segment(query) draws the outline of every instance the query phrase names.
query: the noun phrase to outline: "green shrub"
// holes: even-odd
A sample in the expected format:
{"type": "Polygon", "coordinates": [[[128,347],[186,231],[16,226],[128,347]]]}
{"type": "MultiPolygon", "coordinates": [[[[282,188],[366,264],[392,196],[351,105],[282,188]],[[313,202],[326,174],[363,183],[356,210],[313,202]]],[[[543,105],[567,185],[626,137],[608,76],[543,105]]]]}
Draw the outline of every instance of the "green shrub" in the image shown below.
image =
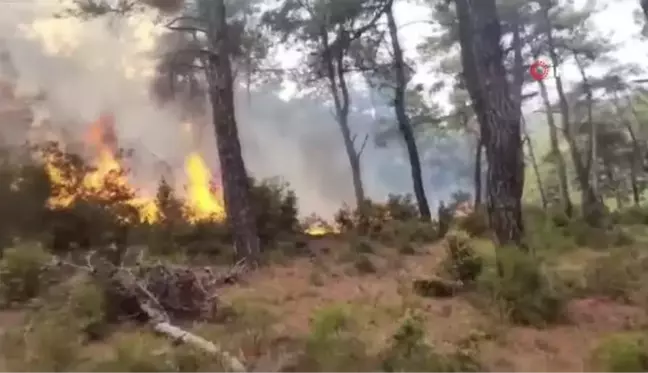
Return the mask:
{"type": "Polygon", "coordinates": [[[4,304],[9,304],[27,301],[37,296],[47,285],[47,274],[48,270],[47,266],[50,261],[50,255],[40,246],[36,244],[26,244],[11,248],[5,249],[0,264],[0,298],[4,304]]]}
{"type": "Polygon", "coordinates": [[[454,279],[460,281],[465,284],[473,283],[481,273],[483,266],[483,259],[477,253],[471,244],[471,240],[467,232],[461,231],[453,231],[447,237],[447,251],[443,263],[444,270],[454,279]]]}
{"type": "Polygon", "coordinates": [[[1,348],[6,369],[18,371],[71,371],[82,359],[79,353],[83,345],[83,339],[74,328],[70,328],[70,322],[59,317],[43,317],[31,321],[29,328],[15,326],[2,336],[1,348]]]}
{"type": "Polygon", "coordinates": [[[602,371],[613,372],[640,372],[648,370],[648,346],[644,335],[636,333],[623,333],[613,335],[607,338],[597,346],[593,353],[592,360],[595,366],[602,371]]]}
{"type": "Polygon", "coordinates": [[[588,264],[585,269],[585,279],[586,287],[585,291],[590,295],[600,295],[626,302],[631,302],[635,293],[640,289],[645,279],[644,273],[647,267],[645,260],[642,260],[638,251],[629,249],[618,249],[606,255],[595,259],[588,264]]]}
{"type": "Polygon", "coordinates": [[[354,330],[355,326],[348,310],[340,306],[329,306],[316,312],[311,322],[311,330],[305,344],[304,350],[297,362],[295,371],[365,371],[370,370],[371,360],[362,341],[358,339],[354,330]]]}
{"type": "Polygon", "coordinates": [[[291,236],[300,230],[298,218],[297,197],[294,191],[290,189],[289,184],[282,182],[278,179],[273,179],[268,179],[257,182],[251,179],[251,194],[253,202],[253,211],[256,217],[257,227],[260,239],[264,243],[269,243],[286,236],[291,236]]]}
{"type": "Polygon", "coordinates": [[[614,222],[618,224],[629,225],[640,224],[644,225],[648,225],[648,210],[644,207],[637,206],[633,206],[626,209],[612,213],[612,218],[614,222]]]}
{"type": "Polygon", "coordinates": [[[484,207],[480,206],[476,207],[474,211],[467,215],[458,219],[457,224],[458,228],[466,232],[473,237],[480,237],[484,236],[488,233],[489,229],[488,215],[484,207]]]}
{"type": "Polygon", "coordinates": [[[497,267],[483,273],[479,280],[479,287],[489,293],[498,304],[502,312],[514,322],[519,324],[541,326],[562,320],[564,316],[566,299],[564,289],[556,285],[553,277],[544,271],[539,259],[516,248],[505,247],[498,249],[497,257],[497,267]]]}
{"type": "Polygon", "coordinates": [[[437,353],[432,346],[425,341],[425,334],[422,321],[417,315],[406,318],[392,337],[389,346],[381,353],[382,369],[387,372],[419,371],[454,372],[477,372],[483,369],[470,352],[462,351],[446,355],[437,353]]]}

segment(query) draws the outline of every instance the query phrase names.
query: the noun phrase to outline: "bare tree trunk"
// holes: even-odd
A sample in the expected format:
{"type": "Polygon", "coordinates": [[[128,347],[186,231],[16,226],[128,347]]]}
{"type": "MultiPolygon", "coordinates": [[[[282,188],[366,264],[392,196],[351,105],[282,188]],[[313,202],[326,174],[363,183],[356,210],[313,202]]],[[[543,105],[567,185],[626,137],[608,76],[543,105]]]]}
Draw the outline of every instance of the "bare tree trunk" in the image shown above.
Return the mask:
{"type": "Polygon", "coordinates": [[[526,125],[524,118],[520,118],[522,119],[521,124],[524,137],[527,144],[528,152],[536,178],[543,208],[546,211],[548,207],[548,200],[545,191],[536,157],[535,156],[534,148],[530,137],[527,130],[526,125]]]}
{"type": "Polygon", "coordinates": [[[605,206],[598,190],[598,151],[597,147],[598,141],[598,125],[593,118],[593,94],[591,86],[584,67],[578,55],[574,53],[576,64],[581,75],[584,90],[586,95],[587,109],[588,139],[588,156],[585,168],[587,173],[588,189],[583,192],[583,200],[582,205],[583,211],[583,215],[590,224],[597,226],[601,224],[600,220],[605,213],[605,206]]]}
{"type": "MultiPolygon", "coordinates": [[[[643,156],[640,143],[631,122],[626,119],[622,109],[618,92],[615,91],[613,97],[616,111],[623,124],[627,130],[632,142],[632,153],[629,157],[630,171],[630,179],[633,197],[634,206],[639,206],[640,202],[640,197],[638,176],[637,174],[641,168],[643,156]]],[[[628,101],[628,105],[633,115],[634,119],[638,122],[638,115],[629,97],[628,101]]]]}
{"type": "Polygon", "coordinates": [[[553,115],[547,89],[545,83],[541,80],[538,82],[542,99],[547,115],[547,121],[549,129],[552,162],[556,165],[559,179],[562,201],[566,215],[570,218],[573,214],[573,206],[570,195],[566,163],[559,146],[558,133],[555,121],[553,115]]]}
{"type": "Polygon", "coordinates": [[[398,123],[399,129],[406,145],[411,171],[414,192],[421,217],[426,220],[431,220],[431,214],[423,184],[420,158],[410,120],[405,108],[405,93],[407,82],[405,71],[405,66],[403,54],[398,36],[398,29],[394,18],[392,5],[386,12],[392,48],[394,54],[393,58],[396,81],[394,104],[395,113],[398,123]]]}
{"type": "Polygon", "coordinates": [[[483,145],[482,138],[479,133],[476,141],[475,154],[474,179],[474,208],[477,209],[482,203],[482,198],[483,194],[482,187],[482,161],[483,145]]]}
{"type": "Polygon", "coordinates": [[[224,204],[228,220],[232,228],[235,248],[237,256],[247,258],[254,263],[258,260],[260,246],[255,218],[252,211],[250,191],[250,183],[244,162],[236,124],[233,94],[234,85],[230,57],[230,49],[224,0],[216,0],[210,8],[210,18],[216,21],[209,33],[209,38],[214,52],[210,56],[205,67],[209,86],[209,96],[212,109],[213,123],[215,130],[223,183],[224,204]]]}
{"type": "Polygon", "coordinates": [[[593,213],[599,200],[598,197],[590,184],[590,180],[587,168],[585,166],[576,142],[573,125],[571,126],[569,105],[565,94],[562,80],[557,70],[560,63],[557,55],[553,38],[553,29],[549,15],[551,4],[550,0],[540,0],[539,2],[542,10],[542,14],[545,22],[545,32],[547,39],[549,55],[554,69],[554,78],[558,94],[562,121],[563,133],[568,143],[572,160],[574,164],[582,195],[582,207],[584,215],[593,226],[599,224],[597,214],[593,213]]]}
{"type": "Polygon", "coordinates": [[[487,209],[491,226],[500,245],[513,244],[522,247],[523,231],[521,200],[524,183],[524,166],[519,115],[519,110],[511,96],[501,48],[501,28],[496,6],[495,0],[456,0],[456,6],[458,17],[462,60],[467,88],[470,94],[474,110],[478,117],[485,146],[488,164],[487,187],[487,209]]]}
{"type": "MultiPolygon", "coordinates": [[[[343,61],[343,50],[339,50],[334,54],[329,42],[328,32],[323,26],[320,31],[320,37],[322,38],[323,56],[328,81],[335,108],[336,120],[340,128],[352,175],[352,179],[357,208],[358,210],[362,210],[366,201],[361,172],[361,156],[367,139],[365,139],[358,151],[355,146],[355,137],[351,133],[348,121],[350,102],[350,98],[346,82],[343,61]]],[[[340,29],[340,33],[345,32],[340,29]]]]}
{"type": "Polygon", "coordinates": [[[645,17],[648,21],[648,0],[640,0],[640,5],[644,14],[645,17]]]}

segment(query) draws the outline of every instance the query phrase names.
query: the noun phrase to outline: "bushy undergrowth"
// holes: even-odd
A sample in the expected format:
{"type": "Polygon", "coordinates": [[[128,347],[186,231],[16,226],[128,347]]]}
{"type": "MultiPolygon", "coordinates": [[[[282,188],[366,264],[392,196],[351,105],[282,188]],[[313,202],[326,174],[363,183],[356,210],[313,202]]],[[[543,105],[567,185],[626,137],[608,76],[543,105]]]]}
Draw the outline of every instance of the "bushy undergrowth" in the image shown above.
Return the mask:
{"type": "Polygon", "coordinates": [[[585,268],[585,288],[582,290],[585,295],[594,295],[603,296],[623,302],[632,302],[638,300],[639,293],[648,279],[648,260],[642,256],[639,250],[628,248],[615,250],[591,261],[585,268]]]}
{"type": "Polygon", "coordinates": [[[648,370],[648,346],[646,337],[643,333],[629,332],[612,335],[604,339],[594,350],[592,354],[592,364],[601,371],[614,372],[640,372],[648,370]]]}
{"type": "Polygon", "coordinates": [[[37,244],[24,244],[14,247],[5,249],[0,260],[0,304],[7,306],[17,303],[25,302],[39,295],[48,284],[47,278],[50,256],[42,247],[37,244]]]}
{"type": "Polygon", "coordinates": [[[390,195],[385,203],[378,203],[370,200],[366,201],[364,206],[360,208],[353,208],[347,205],[343,206],[334,216],[334,220],[337,227],[341,232],[356,235],[360,235],[387,245],[396,247],[405,252],[414,252],[414,246],[439,239],[438,228],[435,223],[422,220],[418,213],[417,207],[410,196],[390,195]]]}
{"type": "Polygon", "coordinates": [[[481,273],[483,268],[483,259],[477,253],[472,245],[470,237],[465,231],[454,231],[447,235],[447,252],[443,262],[442,266],[446,273],[450,275],[453,279],[460,281],[464,284],[470,284],[474,283],[481,273]]]}
{"type": "Polygon", "coordinates": [[[512,322],[525,325],[543,326],[550,323],[561,321],[565,315],[566,295],[561,283],[545,269],[541,261],[536,257],[516,248],[505,247],[498,249],[496,267],[483,272],[478,284],[480,289],[490,295],[499,307],[503,315],[509,318],[512,322]]]}

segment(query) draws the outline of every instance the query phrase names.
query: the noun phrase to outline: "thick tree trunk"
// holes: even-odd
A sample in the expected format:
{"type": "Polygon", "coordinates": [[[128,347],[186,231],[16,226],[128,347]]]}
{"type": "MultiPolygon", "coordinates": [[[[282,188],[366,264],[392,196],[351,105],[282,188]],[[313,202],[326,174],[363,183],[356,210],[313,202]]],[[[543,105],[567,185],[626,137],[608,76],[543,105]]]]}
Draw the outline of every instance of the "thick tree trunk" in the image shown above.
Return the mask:
{"type": "Polygon", "coordinates": [[[644,15],[647,21],[648,19],[648,0],[640,0],[640,4],[643,11],[644,15]]]}
{"type": "Polygon", "coordinates": [[[413,188],[420,214],[423,219],[427,220],[431,220],[431,214],[423,184],[420,158],[410,119],[406,112],[405,105],[405,93],[407,82],[405,71],[405,62],[398,35],[398,30],[393,13],[393,8],[389,7],[386,13],[392,48],[394,54],[393,59],[396,78],[396,82],[394,102],[395,115],[398,123],[399,129],[406,146],[411,169],[411,175],[413,183],[413,188]]]}
{"type": "Polygon", "coordinates": [[[482,205],[482,198],[483,194],[482,187],[482,164],[483,144],[481,135],[479,135],[476,141],[475,154],[474,179],[474,208],[476,209],[482,205]]]}
{"type": "Polygon", "coordinates": [[[552,162],[556,165],[558,174],[562,201],[566,215],[570,218],[573,214],[573,206],[570,195],[566,163],[559,146],[558,133],[551,106],[546,86],[543,81],[539,81],[540,92],[547,115],[547,122],[549,127],[551,154],[552,162]]]}
{"type": "Polygon", "coordinates": [[[364,149],[364,142],[359,150],[356,149],[354,139],[351,132],[348,121],[350,102],[350,98],[346,82],[343,61],[343,50],[338,50],[335,55],[329,43],[328,31],[323,26],[320,33],[322,41],[323,53],[322,54],[330,89],[334,104],[337,124],[339,125],[350,166],[357,208],[362,211],[366,201],[361,171],[361,156],[364,149]]]}
{"type": "Polygon", "coordinates": [[[548,207],[548,200],[545,191],[537,160],[532,142],[527,130],[526,125],[524,118],[521,118],[521,124],[526,144],[527,144],[528,154],[531,161],[534,172],[537,182],[538,188],[540,195],[543,208],[546,211],[548,207]]]}
{"type": "Polygon", "coordinates": [[[510,244],[521,246],[524,232],[522,217],[521,199],[524,185],[524,165],[519,116],[519,112],[510,94],[501,46],[501,28],[495,0],[456,0],[456,7],[458,15],[462,60],[467,88],[470,94],[474,109],[479,121],[486,150],[488,164],[487,183],[487,207],[490,224],[499,243],[503,245],[510,244]]]}
{"type": "Polygon", "coordinates": [[[260,246],[255,218],[252,211],[250,191],[250,183],[242,155],[242,151],[238,134],[233,95],[234,86],[230,56],[230,50],[224,0],[218,0],[213,3],[211,16],[217,21],[209,36],[214,52],[210,56],[206,67],[209,86],[209,93],[223,183],[224,204],[229,223],[232,229],[235,248],[237,256],[248,258],[252,263],[256,263],[260,250],[260,246]]]}

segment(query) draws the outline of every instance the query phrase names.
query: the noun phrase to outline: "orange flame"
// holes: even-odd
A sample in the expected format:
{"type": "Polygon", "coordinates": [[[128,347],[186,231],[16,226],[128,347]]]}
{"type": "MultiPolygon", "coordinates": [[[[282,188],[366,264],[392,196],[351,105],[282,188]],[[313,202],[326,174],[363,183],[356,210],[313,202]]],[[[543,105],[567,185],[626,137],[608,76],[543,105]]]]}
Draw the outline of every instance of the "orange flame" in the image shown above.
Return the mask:
{"type": "MultiPolygon", "coordinates": [[[[102,114],[90,127],[85,137],[86,143],[94,153],[93,170],[84,174],[83,179],[77,182],[70,179],[72,175],[67,175],[63,167],[52,154],[45,154],[45,168],[53,185],[58,186],[59,193],[48,201],[49,205],[54,208],[59,208],[68,206],[80,197],[91,197],[103,200],[109,200],[117,189],[125,191],[133,197],[124,202],[136,208],[142,222],[152,223],[158,220],[160,216],[158,207],[154,199],[137,194],[137,190],[129,185],[126,171],[120,162],[117,156],[119,148],[115,128],[115,117],[110,114],[102,114]]],[[[195,152],[186,157],[185,172],[188,180],[185,213],[188,220],[194,222],[204,220],[222,220],[226,216],[220,193],[217,188],[212,188],[212,175],[201,156],[195,152]]]]}

